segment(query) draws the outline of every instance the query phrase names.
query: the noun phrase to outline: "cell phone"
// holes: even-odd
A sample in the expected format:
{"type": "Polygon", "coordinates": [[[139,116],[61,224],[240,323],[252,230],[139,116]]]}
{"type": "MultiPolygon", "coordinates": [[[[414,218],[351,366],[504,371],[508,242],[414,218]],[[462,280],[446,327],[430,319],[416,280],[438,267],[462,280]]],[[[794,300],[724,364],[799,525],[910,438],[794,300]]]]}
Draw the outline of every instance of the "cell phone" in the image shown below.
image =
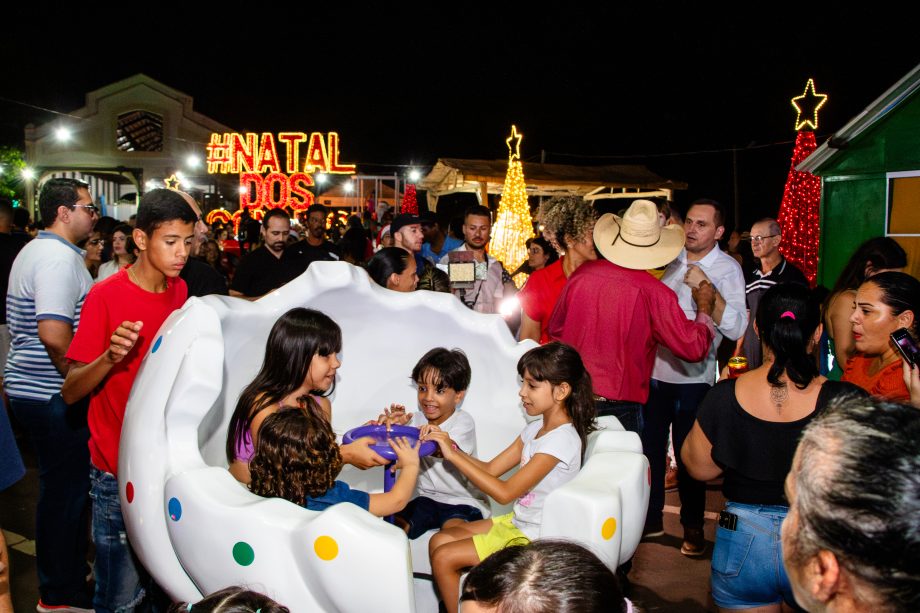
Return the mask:
{"type": "Polygon", "coordinates": [[[719,517],[718,525],[723,528],[734,531],[737,529],[737,523],[738,517],[736,514],[728,512],[724,510],[720,512],[719,517]]]}
{"type": "Polygon", "coordinates": [[[890,334],[890,337],[905,360],[912,365],[916,365],[920,360],[920,349],[907,328],[901,328],[890,334]]]}

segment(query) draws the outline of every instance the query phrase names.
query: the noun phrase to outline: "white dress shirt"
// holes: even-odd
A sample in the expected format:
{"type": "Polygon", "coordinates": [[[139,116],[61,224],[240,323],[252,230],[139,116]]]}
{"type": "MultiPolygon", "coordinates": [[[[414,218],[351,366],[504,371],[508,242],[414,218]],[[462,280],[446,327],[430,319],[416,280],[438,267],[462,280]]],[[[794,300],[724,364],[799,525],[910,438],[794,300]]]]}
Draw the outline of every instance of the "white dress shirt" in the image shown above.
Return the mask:
{"type": "Polygon", "coordinates": [[[748,322],[745,294],[745,281],[741,267],[735,259],[722,252],[717,243],[708,254],[697,262],[688,262],[685,248],[667,268],[660,281],[677,293],[679,304],[689,320],[696,318],[696,306],[692,298],[691,288],[683,282],[689,264],[698,265],[721,295],[726,305],[707,358],[697,363],[686,362],[676,357],[666,348],[659,345],[651,378],[664,382],[677,384],[694,383],[715,383],[716,355],[717,349],[724,337],[734,341],[743,335],[748,322]]]}

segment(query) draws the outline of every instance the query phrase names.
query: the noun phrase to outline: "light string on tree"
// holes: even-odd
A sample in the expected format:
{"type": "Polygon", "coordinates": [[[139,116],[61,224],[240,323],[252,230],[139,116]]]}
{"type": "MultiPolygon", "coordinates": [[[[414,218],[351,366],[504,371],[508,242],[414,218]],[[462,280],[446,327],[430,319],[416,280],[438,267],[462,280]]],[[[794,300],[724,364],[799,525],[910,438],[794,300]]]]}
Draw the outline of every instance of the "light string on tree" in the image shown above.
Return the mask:
{"type": "Polygon", "coordinates": [[[817,278],[820,238],[819,211],[821,195],[821,179],[809,172],[799,172],[795,168],[817,148],[814,131],[818,125],[818,110],[827,102],[827,95],[815,93],[813,80],[809,79],[803,94],[792,99],[792,104],[797,112],[795,128],[798,132],[777,220],[781,227],[782,241],[779,249],[785,258],[800,269],[814,288],[817,278]]]}
{"type": "MultiPolygon", "coordinates": [[[[527,197],[520,152],[521,134],[517,132],[516,126],[512,125],[512,133],[506,141],[509,151],[509,162],[495,223],[492,232],[490,254],[504,264],[511,270],[515,270],[527,257],[526,239],[533,237],[533,224],[527,197]]],[[[515,277],[515,283],[520,288],[528,276],[520,274],[515,277]]]]}

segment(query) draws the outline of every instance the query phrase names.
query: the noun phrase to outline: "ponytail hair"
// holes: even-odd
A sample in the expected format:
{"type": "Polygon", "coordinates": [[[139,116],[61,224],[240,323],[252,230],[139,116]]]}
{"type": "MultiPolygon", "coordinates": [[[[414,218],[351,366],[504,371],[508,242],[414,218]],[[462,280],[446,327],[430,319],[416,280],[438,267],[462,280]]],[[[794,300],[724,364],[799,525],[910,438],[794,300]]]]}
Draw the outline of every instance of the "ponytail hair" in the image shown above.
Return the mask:
{"type": "Polygon", "coordinates": [[[820,305],[809,289],[801,285],[788,283],[775,285],[766,292],[759,303],[756,316],[756,322],[761,341],[773,354],[774,360],[766,378],[771,386],[780,387],[784,385],[779,378],[784,374],[800,389],[804,389],[819,373],[814,357],[810,353],[808,345],[820,322],[820,305]]]}
{"type": "Polygon", "coordinates": [[[528,351],[520,359],[517,366],[518,374],[523,377],[525,369],[536,381],[545,381],[555,386],[566,382],[571,388],[571,393],[565,400],[565,408],[582,443],[582,460],[585,452],[587,435],[596,430],[596,412],[591,377],[577,351],[569,345],[558,342],[552,342],[528,351]]]}

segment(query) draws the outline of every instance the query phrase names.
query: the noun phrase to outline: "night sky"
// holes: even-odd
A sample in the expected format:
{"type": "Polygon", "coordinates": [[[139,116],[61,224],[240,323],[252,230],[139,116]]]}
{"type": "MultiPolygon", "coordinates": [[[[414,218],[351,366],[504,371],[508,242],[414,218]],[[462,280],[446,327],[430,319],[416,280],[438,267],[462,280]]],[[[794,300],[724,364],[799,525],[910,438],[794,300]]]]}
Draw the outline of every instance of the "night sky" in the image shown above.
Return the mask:
{"type": "Polygon", "coordinates": [[[840,4],[823,9],[812,3],[733,4],[734,13],[699,8],[701,3],[641,4],[642,8],[562,9],[553,14],[519,13],[492,4],[442,3],[419,10],[392,9],[367,12],[356,5],[338,11],[306,8],[291,13],[262,2],[262,13],[236,2],[215,3],[212,13],[189,2],[179,7],[151,3],[146,10],[53,9],[49,4],[21,3],[5,9],[0,110],[0,144],[21,145],[24,124],[51,121],[55,115],[19,103],[65,112],[82,107],[85,93],[140,71],[194,97],[196,110],[240,131],[338,131],[342,138],[342,161],[392,172],[396,165],[415,164],[426,170],[440,157],[505,158],[505,139],[513,122],[524,135],[522,156],[537,161],[544,150],[547,162],[583,164],[639,163],[668,178],[689,182],[690,189],[677,195],[678,205],[697,197],[713,197],[733,208],[732,148],[738,148],[738,187],[742,226],[778,210],[795,136],[790,98],[801,93],[809,76],[830,99],[820,114],[819,144],[920,62],[914,19],[881,11],[879,16],[840,12],[840,4]]]}

